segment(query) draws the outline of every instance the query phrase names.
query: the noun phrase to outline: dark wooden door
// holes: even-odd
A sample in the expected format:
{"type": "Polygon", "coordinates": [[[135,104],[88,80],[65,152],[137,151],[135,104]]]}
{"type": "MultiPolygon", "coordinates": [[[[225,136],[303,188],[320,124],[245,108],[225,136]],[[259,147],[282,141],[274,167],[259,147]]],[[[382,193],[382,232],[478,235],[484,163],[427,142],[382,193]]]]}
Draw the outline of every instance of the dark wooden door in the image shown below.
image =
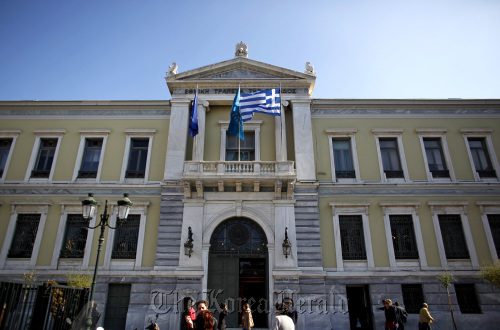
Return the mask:
{"type": "Polygon", "coordinates": [[[125,329],[128,309],[130,299],[131,285],[129,284],[110,284],[108,294],[104,318],[104,329],[109,330],[120,330],[125,329]]]}

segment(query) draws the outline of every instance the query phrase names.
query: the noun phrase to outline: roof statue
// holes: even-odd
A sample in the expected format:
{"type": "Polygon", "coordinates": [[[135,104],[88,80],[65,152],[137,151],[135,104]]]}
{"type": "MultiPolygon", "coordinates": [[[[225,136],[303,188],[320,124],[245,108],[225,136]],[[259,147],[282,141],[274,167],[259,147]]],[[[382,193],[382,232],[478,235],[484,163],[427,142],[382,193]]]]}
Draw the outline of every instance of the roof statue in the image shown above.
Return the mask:
{"type": "Polygon", "coordinates": [[[248,45],[245,43],[241,42],[237,44],[235,48],[236,48],[235,57],[243,57],[248,58],[248,45]]]}
{"type": "Polygon", "coordinates": [[[169,66],[169,70],[166,74],[168,75],[166,76],[174,75],[178,73],[178,67],[176,62],[173,62],[171,66],[169,66]]]}
{"type": "Polygon", "coordinates": [[[305,73],[315,75],[316,73],[316,71],[314,71],[314,66],[309,63],[311,62],[306,62],[305,67],[305,73]]]}

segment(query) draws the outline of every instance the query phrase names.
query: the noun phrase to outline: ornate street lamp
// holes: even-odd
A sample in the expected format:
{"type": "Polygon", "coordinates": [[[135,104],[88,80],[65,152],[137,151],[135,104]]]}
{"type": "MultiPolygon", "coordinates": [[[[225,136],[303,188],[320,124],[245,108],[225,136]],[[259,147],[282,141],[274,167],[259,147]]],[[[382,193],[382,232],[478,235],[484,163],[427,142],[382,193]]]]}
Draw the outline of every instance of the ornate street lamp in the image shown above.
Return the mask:
{"type": "Polygon", "coordinates": [[[283,249],[283,253],[287,259],[290,254],[291,254],[291,249],[292,245],[288,238],[288,229],[286,226],[285,231],[285,238],[283,243],[282,244],[283,249]]]}
{"type": "Polygon", "coordinates": [[[188,230],[188,238],[186,242],[184,243],[185,255],[191,257],[191,255],[193,251],[193,245],[194,247],[193,240],[193,235],[191,227],[189,227],[188,230]]]}
{"type": "MultiPolygon", "coordinates": [[[[118,209],[118,225],[115,227],[110,226],[109,222],[108,206],[108,199],[105,203],[104,213],[100,215],[100,222],[94,227],[86,226],[90,229],[95,229],[101,226],[100,238],[99,236],[97,254],[89,302],[90,300],[87,324],[87,330],[92,326],[92,315],[91,306],[93,303],[94,298],[97,274],[98,274],[98,266],[101,248],[104,241],[104,235],[105,227],[112,229],[116,229],[127,219],[132,202],[130,200],[127,193],[125,193],[123,199],[117,201],[118,209]]],[[[93,197],[93,193],[89,193],[87,198],[82,201],[82,214],[84,219],[90,222],[96,212],[97,206],[97,202],[93,197]]]]}

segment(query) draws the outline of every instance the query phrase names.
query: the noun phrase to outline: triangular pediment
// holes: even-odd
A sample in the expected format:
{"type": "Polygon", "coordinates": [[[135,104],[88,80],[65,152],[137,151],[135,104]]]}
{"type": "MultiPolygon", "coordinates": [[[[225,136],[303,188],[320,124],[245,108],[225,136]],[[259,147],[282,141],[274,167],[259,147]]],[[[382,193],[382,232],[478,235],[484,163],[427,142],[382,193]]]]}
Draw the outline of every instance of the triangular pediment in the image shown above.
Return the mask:
{"type": "Polygon", "coordinates": [[[315,75],[308,73],[304,73],[256,61],[246,58],[239,57],[234,59],[179,73],[168,73],[166,80],[168,86],[171,94],[182,94],[182,90],[196,88],[196,87],[210,89],[210,88],[240,86],[256,87],[261,86],[265,88],[271,84],[275,87],[277,83],[285,84],[290,87],[299,87],[311,94],[316,79],[315,75]]]}

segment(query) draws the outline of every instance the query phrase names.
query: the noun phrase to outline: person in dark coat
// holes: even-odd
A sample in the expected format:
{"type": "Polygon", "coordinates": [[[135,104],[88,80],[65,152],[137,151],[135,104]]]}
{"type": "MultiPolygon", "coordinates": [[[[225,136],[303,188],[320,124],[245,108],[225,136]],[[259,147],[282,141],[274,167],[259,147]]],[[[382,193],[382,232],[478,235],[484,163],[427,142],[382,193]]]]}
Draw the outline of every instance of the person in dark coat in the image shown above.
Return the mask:
{"type": "Polygon", "coordinates": [[[384,307],[378,308],[380,310],[384,310],[386,322],[385,325],[385,329],[388,330],[392,330],[397,329],[398,326],[396,313],[396,309],[393,305],[392,307],[392,302],[390,299],[387,299],[383,300],[384,307]]]}
{"type": "Polygon", "coordinates": [[[404,308],[402,307],[401,307],[399,302],[395,302],[396,314],[398,326],[398,330],[404,330],[404,329],[408,314],[404,308]]]}
{"type": "Polygon", "coordinates": [[[285,309],[284,315],[285,315],[289,316],[292,320],[295,326],[297,326],[298,313],[294,307],[294,304],[292,299],[290,298],[284,298],[283,301],[283,305],[285,309]]]}
{"type": "Polygon", "coordinates": [[[220,303],[220,308],[218,324],[218,329],[221,330],[226,330],[226,318],[228,314],[227,306],[224,302],[220,303]]]}

